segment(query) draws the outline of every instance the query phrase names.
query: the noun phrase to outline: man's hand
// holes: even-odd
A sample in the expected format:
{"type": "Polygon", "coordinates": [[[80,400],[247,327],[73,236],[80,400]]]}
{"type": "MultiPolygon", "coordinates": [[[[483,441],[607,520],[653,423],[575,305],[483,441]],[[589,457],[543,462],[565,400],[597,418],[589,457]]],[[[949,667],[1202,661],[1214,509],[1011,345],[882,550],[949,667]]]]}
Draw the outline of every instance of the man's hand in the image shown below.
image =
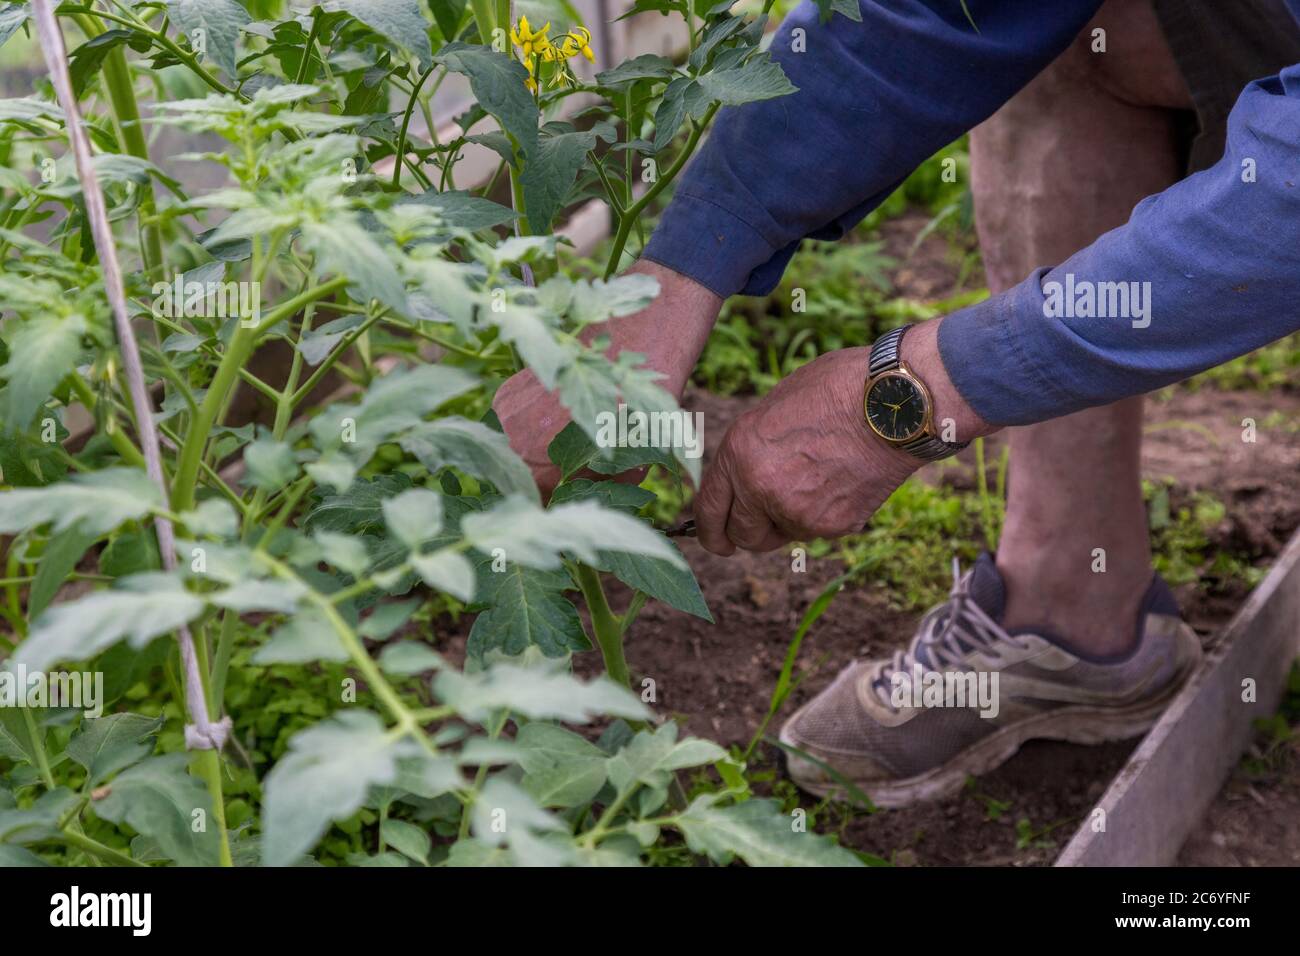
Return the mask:
{"type": "MultiPolygon", "coordinates": [[[[863,403],[869,348],[851,348],[822,355],[785,379],[761,402],[730,425],[714,461],[706,471],[694,510],[699,541],[707,550],[729,556],[737,547],[755,551],[774,550],[790,540],[836,537],[860,531],[873,513],[922,462],[875,437],[864,420],[863,403]]],[[[910,329],[903,342],[903,359],[926,382],[933,396],[935,421],[952,417],[959,441],[992,431],[964,402],[948,379],[937,352],[937,320],[910,329]]]]}
{"type": "MultiPolygon", "coordinates": [[[[628,271],[656,277],[660,285],[660,295],[643,311],[583,330],[585,342],[606,334],[611,338],[610,358],[626,350],[645,355],[648,366],[665,375],[659,385],[679,398],[705,344],[723,301],[700,284],[652,262],[640,261],[628,271]]],[[[556,394],[545,391],[532,372],[526,369],[507,380],[498,391],[492,403],[513,448],[531,468],[544,497],[549,497],[559,479],[559,472],[549,460],[546,447],[571,418],[556,394]]]]}

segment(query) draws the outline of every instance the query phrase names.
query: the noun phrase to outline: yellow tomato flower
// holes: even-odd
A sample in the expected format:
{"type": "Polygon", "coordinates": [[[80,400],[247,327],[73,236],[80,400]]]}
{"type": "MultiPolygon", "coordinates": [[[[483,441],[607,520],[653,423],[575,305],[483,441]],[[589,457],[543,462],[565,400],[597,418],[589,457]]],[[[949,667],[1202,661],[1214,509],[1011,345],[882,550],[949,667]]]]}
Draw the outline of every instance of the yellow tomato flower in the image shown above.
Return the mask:
{"type": "Polygon", "coordinates": [[[577,48],[572,52],[580,52],[590,63],[595,61],[594,53],[590,45],[591,35],[590,31],[583,27],[579,26],[572,32],[566,35],[565,40],[566,46],[570,44],[577,48]]]}
{"type": "Polygon", "coordinates": [[[512,30],[510,36],[513,43],[520,49],[525,61],[538,54],[544,54],[551,46],[550,41],[546,35],[552,25],[548,22],[539,30],[534,31],[530,26],[525,15],[521,17],[516,28],[512,30]]]}

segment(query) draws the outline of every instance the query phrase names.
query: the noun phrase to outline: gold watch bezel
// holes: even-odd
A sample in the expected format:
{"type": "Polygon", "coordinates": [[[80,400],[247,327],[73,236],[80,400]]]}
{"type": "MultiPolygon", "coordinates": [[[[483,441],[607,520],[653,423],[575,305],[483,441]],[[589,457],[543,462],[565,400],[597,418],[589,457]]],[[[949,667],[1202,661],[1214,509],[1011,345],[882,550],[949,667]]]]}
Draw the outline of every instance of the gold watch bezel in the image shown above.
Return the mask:
{"type": "Polygon", "coordinates": [[[929,390],[923,381],[913,373],[905,363],[901,361],[896,368],[889,369],[874,376],[868,376],[864,385],[863,406],[863,417],[870,430],[883,441],[894,446],[904,445],[924,435],[934,437],[932,426],[933,403],[929,390]],[[904,378],[914,386],[921,396],[924,410],[922,422],[916,430],[901,438],[893,438],[882,433],[874,424],[867,413],[867,406],[872,388],[881,380],[890,377],[904,378]]]}

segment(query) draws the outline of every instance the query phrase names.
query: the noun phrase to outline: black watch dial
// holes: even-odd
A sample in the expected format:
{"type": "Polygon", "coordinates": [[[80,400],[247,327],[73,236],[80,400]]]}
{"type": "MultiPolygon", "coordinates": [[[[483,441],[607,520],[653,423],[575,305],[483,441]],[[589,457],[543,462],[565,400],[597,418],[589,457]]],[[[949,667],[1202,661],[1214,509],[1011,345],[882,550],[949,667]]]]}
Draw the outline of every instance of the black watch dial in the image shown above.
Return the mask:
{"type": "Polygon", "coordinates": [[[925,414],[924,398],[914,382],[905,376],[885,374],[872,384],[866,396],[865,407],[866,416],[872,429],[889,441],[905,441],[918,435],[924,426],[925,414]]]}

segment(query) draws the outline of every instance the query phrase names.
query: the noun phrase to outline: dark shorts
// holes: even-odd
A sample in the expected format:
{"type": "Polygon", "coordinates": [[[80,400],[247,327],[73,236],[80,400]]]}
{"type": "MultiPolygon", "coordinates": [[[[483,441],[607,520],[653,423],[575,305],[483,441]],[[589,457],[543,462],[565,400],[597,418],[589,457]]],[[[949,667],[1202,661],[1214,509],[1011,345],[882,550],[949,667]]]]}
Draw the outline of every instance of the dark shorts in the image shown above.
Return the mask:
{"type": "Polygon", "coordinates": [[[1244,86],[1253,80],[1269,76],[1300,61],[1300,26],[1281,0],[1153,0],[1154,9],[1178,67],[1188,86],[1196,112],[1187,116],[1186,143],[1189,173],[1216,164],[1225,151],[1226,118],[1244,86]]]}

